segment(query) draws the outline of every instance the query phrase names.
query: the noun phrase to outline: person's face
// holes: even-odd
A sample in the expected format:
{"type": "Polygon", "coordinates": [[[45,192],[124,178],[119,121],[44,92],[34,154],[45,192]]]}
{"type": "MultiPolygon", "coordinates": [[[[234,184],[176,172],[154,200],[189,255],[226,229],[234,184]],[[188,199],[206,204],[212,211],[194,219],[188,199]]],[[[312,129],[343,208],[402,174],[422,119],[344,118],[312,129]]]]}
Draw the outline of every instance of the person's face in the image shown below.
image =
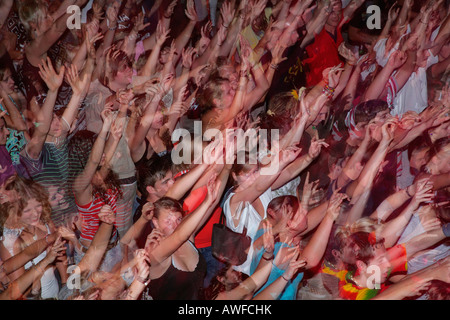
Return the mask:
{"type": "Polygon", "coordinates": [[[447,156],[443,153],[438,153],[431,158],[428,164],[429,172],[434,175],[446,173],[450,172],[450,161],[448,161],[448,156],[447,156]]]}
{"type": "Polygon", "coordinates": [[[245,171],[241,171],[237,176],[233,172],[233,176],[240,187],[244,189],[252,185],[256,179],[258,175],[259,169],[257,164],[255,164],[245,171]]]}
{"type": "Polygon", "coordinates": [[[7,129],[5,120],[2,118],[0,118],[0,145],[6,145],[7,140],[10,133],[11,132],[7,129]]]}
{"type": "Polygon", "coordinates": [[[231,87],[234,91],[236,91],[238,87],[238,75],[233,67],[229,65],[225,65],[220,68],[219,73],[222,78],[229,80],[231,87]]]}
{"type": "Polygon", "coordinates": [[[49,201],[52,208],[64,209],[68,208],[69,204],[65,201],[65,192],[63,188],[61,187],[55,186],[51,186],[48,188],[49,194],[49,201]]]}
{"type": "Polygon", "coordinates": [[[343,262],[349,264],[355,264],[356,260],[355,258],[359,251],[359,247],[355,244],[352,244],[350,240],[346,239],[345,241],[344,239],[343,247],[340,252],[341,252],[340,257],[342,261],[343,262]]]}
{"type": "Polygon", "coordinates": [[[167,46],[161,50],[160,54],[159,63],[163,65],[167,63],[169,58],[170,51],[170,47],[168,46],[167,46]]]}
{"type": "Polygon", "coordinates": [[[50,127],[49,134],[53,136],[58,137],[62,134],[62,123],[60,117],[56,116],[58,115],[53,114],[53,116],[50,127]]]}
{"type": "Polygon", "coordinates": [[[115,78],[115,81],[120,84],[127,85],[131,83],[133,74],[133,70],[132,69],[127,62],[123,61],[122,60],[119,65],[118,71],[115,78]]]}
{"type": "Polygon", "coordinates": [[[302,232],[306,230],[307,228],[307,222],[306,211],[302,209],[301,205],[295,214],[294,218],[288,221],[287,226],[291,231],[297,234],[302,232]]]}
{"type": "Polygon", "coordinates": [[[312,124],[313,125],[317,125],[323,121],[325,121],[328,115],[329,107],[326,105],[324,105],[319,112],[316,118],[312,124]]]}
{"type": "MultiPolygon", "coordinates": [[[[387,256],[384,244],[376,244],[374,247],[374,251],[375,253],[373,258],[369,261],[368,266],[374,268],[379,271],[380,278],[374,277],[374,281],[380,281],[379,285],[380,284],[384,283],[387,279],[389,275],[390,270],[392,266],[387,256]]],[[[367,276],[373,276],[373,268],[371,272],[367,272],[367,276]]]]}
{"type": "Polygon", "coordinates": [[[152,221],[156,228],[160,230],[165,236],[170,236],[175,230],[181,222],[182,220],[182,215],[180,212],[164,208],[160,210],[158,217],[154,217],[152,221]]]}
{"type": "Polygon", "coordinates": [[[230,285],[237,284],[241,282],[241,273],[235,270],[231,267],[230,267],[225,274],[225,275],[222,282],[226,285],[230,285]]]}
{"type": "Polygon", "coordinates": [[[38,26],[40,33],[43,33],[50,29],[54,22],[53,16],[51,14],[50,15],[46,6],[41,6],[40,11],[41,9],[42,15],[41,13],[41,18],[39,19],[38,26]]]}
{"type": "Polygon", "coordinates": [[[43,207],[42,209],[42,204],[35,199],[33,198],[28,201],[26,206],[24,209],[20,218],[21,222],[27,225],[35,226],[39,223],[42,213],[43,207]]]}
{"type": "Polygon", "coordinates": [[[427,149],[420,150],[418,151],[414,150],[411,155],[410,164],[411,167],[416,169],[419,170],[428,162],[430,157],[429,154],[429,148],[425,148],[427,149]]]}
{"type": "Polygon", "coordinates": [[[216,106],[221,109],[226,109],[230,107],[233,101],[236,92],[232,85],[231,85],[230,81],[224,81],[221,85],[222,97],[218,103],[216,103],[216,106]]]}
{"type": "Polygon", "coordinates": [[[163,108],[160,103],[157,109],[152,123],[152,128],[156,129],[160,129],[163,126],[164,122],[163,108]]]}
{"type": "Polygon", "coordinates": [[[173,178],[172,171],[169,170],[164,177],[164,178],[157,181],[156,182],[154,188],[158,197],[163,197],[172,186],[174,182],[173,178]]]}
{"type": "Polygon", "coordinates": [[[333,10],[328,17],[326,24],[327,24],[333,27],[337,27],[338,26],[341,19],[342,13],[342,5],[338,3],[332,7],[332,11],[333,10]]]}
{"type": "Polygon", "coordinates": [[[0,82],[0,88],[8,94],[10,94],[14,92],[15,88],[15,83],[12,77],[12,74],[10,70],[8,69],[6,69],[4,73],[3,78],[0,82]]]}

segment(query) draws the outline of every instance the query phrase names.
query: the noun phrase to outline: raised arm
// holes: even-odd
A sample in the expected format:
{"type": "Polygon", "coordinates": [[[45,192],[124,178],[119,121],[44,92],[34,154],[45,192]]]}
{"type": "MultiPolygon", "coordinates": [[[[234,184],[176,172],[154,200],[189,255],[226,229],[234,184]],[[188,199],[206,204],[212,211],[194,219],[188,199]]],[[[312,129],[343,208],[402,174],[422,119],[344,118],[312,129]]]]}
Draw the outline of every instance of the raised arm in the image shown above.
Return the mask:
{"type": "Polygon", "coordinates": [[[58,90],[62,83],[65,70],[64,65],[60,70],[59,74],[56,73],[52,65],[51,61],[47,56],[47,61],[42,60],[42,64],[39,65],[39,73],[41,77],[47,85],[48,89],[47,96],[43,105],[36,116],[37,125],[30,140],[24,149],[25,153],[32,159],[37,159],[41,152],[48,134],[53,116],[53,108],[57,98],[58,90]]]}
{"type": "Polygon", "coordinates": [[[93,146],[84,170],[76,177],[73,186],[74,193],[76,201],[81,205],[84,205],[88,203],[92,200],[92,180],[97,170],[97,168],[101,161],[108,133],[113,121],[113,115],[110,108],[106,108],[102,112],[103,124],[100,132],[97,137],[93,146]]]}
{"type": "Polygon", "coordinates": [[[41,35],[30,43],[30,45],[26,47],[26,51],[27,57],[31,60],[37,61],[41,59],[51,47],[63,34],[67,28],[67,21],[70,17],[72,13],[67,13],[67,7],[70,5],[74,5],[83,6],[87,0],[78,0],[73,3],[73,0],[65,0],[57,11],[64,13],[61,16],[57,18],[49,29],[45,33],[41,35]]]}
{"type": "Polygon", "coordinates": [[[147,95],[152,94],[144,107],[144,113],[140,120],[140,122],[132,139],[129,140],[130,153],[133,160],[135,162],[139,161],[145,153],[145,138],[151,126],[159,103],[161,99],[163,94],[161,85],[157,84],[153,85],[147,89],[147,95]]]}
{"type": "Polygon", "coordinates": [[[220,185],[215,183],[215,179],[208,186],[208,193],[202,204],[192,213],[185,217],[172,234],[160,242],[160,245],[155,248],[150,254],[151,263],[156,265],[164,261],[169,257],[182,245],[191,238],[200,223],[208,213],[213,211],[208,210],[215,201],[218,194],[220,185]]]}

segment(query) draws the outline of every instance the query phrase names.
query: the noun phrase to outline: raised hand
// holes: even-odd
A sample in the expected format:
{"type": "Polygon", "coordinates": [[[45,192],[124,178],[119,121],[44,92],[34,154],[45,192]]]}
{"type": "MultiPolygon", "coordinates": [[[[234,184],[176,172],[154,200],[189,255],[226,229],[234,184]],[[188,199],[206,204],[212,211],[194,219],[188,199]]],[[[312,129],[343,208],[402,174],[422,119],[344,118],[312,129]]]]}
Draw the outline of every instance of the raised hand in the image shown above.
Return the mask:
{"type": "Polygon", "coordinates": [[[398,124],[397,123],[397,119],[395,118],[390,118],[382,125],[381,130],[382,134],[382,138],[381,143],[386,146],[389,146],[391,142],[392,142],[394,138],[394,134],[398,124]]]}
{"type": "Polygon", "coordinates": [[[264,230],[263,239],[263,244],[264,250],[269,256],[273,256],[274,249],[275,245],[275,242],[271,223],[267,220],[264,220],[263,223],[264,230]]]}
{"type": "Polygon", "coordinates": [[[405,63],[407,59],[407,55],[405,52],[398,50],[397,50],[393,52],[389,58],[388,63],[388,64],[392,69],[396,69],[401,67],[405,63]]]}
{"type": "Polygon", "coordinates": [[[171,31],[170,29],[166,29],[162,23],[160,21],[157,26],[157,29],[156,43],[158,46],[162,46],[163,43],[168,39],[170,31],[171,31]]]}
{"type": "Polygon", "coordinates": [[[391,7],[389,10],[388,15],[388,20],[393,23],[397,18],[399,14],[400,10],[400,7],[397,6],[397,0],[391,7]]]}
{"type": "Polygon", "coordinates": [[[226,28],[228,28],[230,25],[233,19],[236,12],[236,10],[232,8],[231,3],[228,1],[227,1],[223,3],[221,8],[220,10],[220,14],[222,18],[222,25],[226,28]]]}
{"type": "Polygon", "coordinates": [[[49,57],[48,56],[46,60],[41,60],[41,64],[37,65],[39,66],[39,74],[40,76],[46,84],[49,90],[52,91],[57,91],[62,84],[64,76],[65,71],[65,67],[61,66],[59,74],[58,72],[57,74],[53,67],[52,63],[49,57]]]}
{"type": "Polygon", "coordinates": [[[164,17],[169,18],[173,15],[174,9],[176,7],[178,0],[173,0],[169,5],[165,11],[164,13],[164,17]]]}
{"type": "Polygon", "coordinates": [[[417,182],[414,195],[412,199],[412,204],[416,210],[418,208],[421,203],[430,201],[434,198],[433,185],[429,178],[423,178],[417,182]]]}
{"type": "Polygon", "coordinates": [[[207,190],[208,192],[205,201],[207,201],[207,203],[212,204],[217,198],[219,194],[220,184],[221,183],[217,181],[217,173],[213,173],[209,179],[206,186],[207,186],[207,190]]]}
{"type": "Polygon", "coordinates": [[[134,20],[133,31],[137,33],[143,30],[151,24],[149,23],[144,23],[144,16],[143,12],[139,12],[139,13],[135,18],[134,20]]]}
{"type": "Polygon", "coordinates": [[[136,269],[137,269],[136,276],[136,277],[139,281],[143,283],[148,284],[149,277],[150,273],[150,258],[148,254],[145,249],[139,249],[135,251],[136,269]]]}
{"type": "Polygon", "coordinates": [[[109,205],[106,205],[102,206],[98,215],[100,221],[101,221],[107,224],[114,224],[116,220],[116,217],[114,212],[110,206],[109,205]]]}
{"type": "Polygon", "coordinates": [[[163,233],[158,229],[156,228],[155,227],[149,235],[148,235],[146,240],[145,247],[144,247],[147,253],[150,254],[158,245],[159,247],[160,242],[164,237],[163,233]]]}
{"type": "Polygon", "coordinates": [[[311,142],[310,147],[308,151],[308,154],[310,158],[314,159],[320,154],[322,147],[329,147],[329,144],[325,143],[324,140],[325,139],[319,139],[313,138],[311,142]]]}
{"type": "Polygon", "coordinates": [[[71,86],[73,94],[78,95],[82,95],[86,92],[87,86],[90,80],[88,76],[85,74],[81,80],[78,73],[78,71],[75,65],[71,65],[71,67],[67,69],[67,74],[66,79],[70,86],[71,86]]]}
{"type": "Polygon", "coordinates": [[[190,70],[192,66],[194,59],[195,55],[199,52],[198,51],[197,49],[193,47],[186,48],[188,49],[183,48],[182,52],[182,56],[181,60],[183,68],[190,70]]]}
{"type": "Polygon", "coordinates": [[[334,222],[338,217],[340,212],[340,207],[342,203],[343,200],[348,198],[347,194],[339,193],[340,189],[336,189],[338,190],[335,190],[329,201],[326,213],[334,222]]]}
{"type": "Polygon", "coordinates": [[[284,280],[291,280],[299,270],[303,268],[307,265],[307,261],[306,260],[301,258],[299,250],[296,250],[288,266],[283,275],[284,280]]]}
{"type": "Polygon", "coordinates": [[[105,104],[104,108],[101,113],[101,119],[102,117],[104,127],[108,129],[109,130],[114,120],[114,116],[115,116],[112,110],[113,106],[113,102],[108,102],[110,103],[105,104]]]}
{"type": "Polygon", "coordinates": [[[47,255],[46,257],[50,263],[51,263],[56,260],[56,259],[64,256],[66,251],[65,242],[62,238],[61,236],[58,236],[56,240],[52,245],[47,248],[47,255]]]}
{"type": "Polygon", "coordinates": [[[191,21],[196,22],[200,21],[198,17],[198,15],[195,9],[195,5],[194,0],[187,0],[187,8],[185,9],[185,13],[186,15],[191,21]]]}
{"type": "Polygon", "coordinates": [[[300,153],[302,149],[298,147],[294,146],[290,146],[285,149],[281,150],[280,157],[281,158],[280,161],[284,163],[290,163],[296,159],[300,153]]]}
{"type": "Polygon", "coordinates": [[[310,183],[309,180],[310,175],[308,170],[303,189],[301,201],[301,206],[307,211],[309,207],[309,203],[311,196],[317,192],[317,188],[319,184],[319,180],[314,181],[310,183]]]}

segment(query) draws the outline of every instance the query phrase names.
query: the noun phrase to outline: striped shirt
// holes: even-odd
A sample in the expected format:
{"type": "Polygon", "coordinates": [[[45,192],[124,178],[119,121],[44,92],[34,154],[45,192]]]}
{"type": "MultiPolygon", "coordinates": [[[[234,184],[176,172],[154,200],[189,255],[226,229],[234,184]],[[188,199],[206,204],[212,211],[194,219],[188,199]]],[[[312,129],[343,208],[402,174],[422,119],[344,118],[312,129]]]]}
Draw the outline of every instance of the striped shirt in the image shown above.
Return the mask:
{"type": "MultiPolygon", "coordinates": [[[[108,190],[107,194],[105,196],[107,200],[105,203],[104,199],[97,194],[93,194],[93,200],[86,205],[80,205],[76,203],[78,210],[82,223],[80,239],[90,241],[92,241],[98,229],[100,224],[99,215],[101,208],[105,205],[109,205],[112,209],[114,213],[117,213],[116,204],[118,196],[117,191],[108,190]]],[[[115,238],[117,231],[115,227],[111,238],[115,238]]]]}
{"type": "MultiPolygon", "coordinates": [[[[73,195],[70,191],[69,172],[67,140],[60,145],[45,142],[40,155],[37,159],[32,159],[28,154],[25,147],[20,154],[20,162],[16,168],[19,174],[24,177],[35,181],[42,185],[46,190],[57,190],[62,196],[61,200],[51,204],[52,208],[51,218],[55,225],[59,226],[67,222],[69,218],[75,215],[77,211],[73,195]]],[[[50,193],[50,198],[53,196],[50,193]]]]}

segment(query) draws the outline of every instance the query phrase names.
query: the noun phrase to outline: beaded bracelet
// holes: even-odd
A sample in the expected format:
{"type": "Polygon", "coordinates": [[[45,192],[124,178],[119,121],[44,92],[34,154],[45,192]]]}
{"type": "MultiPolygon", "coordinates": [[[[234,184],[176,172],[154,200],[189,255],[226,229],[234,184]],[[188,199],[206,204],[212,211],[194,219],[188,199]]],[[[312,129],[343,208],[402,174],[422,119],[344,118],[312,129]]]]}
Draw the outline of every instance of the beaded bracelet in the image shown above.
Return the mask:
{"type": "Polygon", "coordinates": [[[270,65],[270,69],[271,68],[275,70],[279,69],[278,68],[278,64],[275,64],[271,63],[270,65]]]}
{"type": "Polygon", "coordinates": [[[330,99],[334,96],[335,88],[330,88],[328,84],[326,84],[323,89],[323,93],[330,99]]]}

